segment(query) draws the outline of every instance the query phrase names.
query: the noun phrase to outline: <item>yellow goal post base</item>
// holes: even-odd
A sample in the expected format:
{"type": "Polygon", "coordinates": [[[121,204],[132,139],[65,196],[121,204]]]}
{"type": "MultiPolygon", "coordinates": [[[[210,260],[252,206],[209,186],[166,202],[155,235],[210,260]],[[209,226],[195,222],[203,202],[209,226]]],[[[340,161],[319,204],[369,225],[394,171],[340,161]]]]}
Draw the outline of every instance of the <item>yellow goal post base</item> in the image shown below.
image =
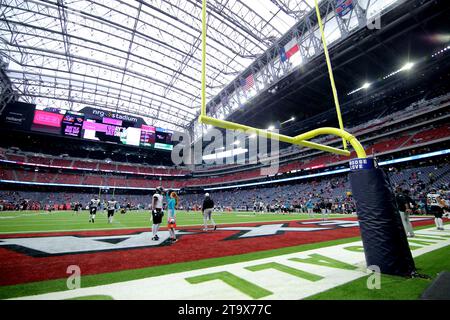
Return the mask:
{"type": "Polygon", "coordinates": [[[344,156],[350,156],[350,151],[336,148],[308,141],[307,140],[314,138],[320,135],[334,135],[342,138],[344,147],[346,150],[346,140],[350,143],[354,149],[358,158],[366,158],[367,156],[363,147],[360,143],[354,136],[343,129],[342,119],[333,75],[324,33],[317,0],[315,2],[316,10],[325,51],[327,65],[329,70],[331,83],[339,122],[341,129],[329,127],[315,129],[305,133],[292,137],[273,132],[219,119],[213,118],[206,115],[206,35],[207,31],[206,24],[206,4],[207,0],[202,0],[202,64],[201,99],[201,112],[198,120],[202,124],[210,125],[224,129],[235,130],[254,133],[262,137],[273,139],[292,144],[306,147],[344,156]]]}

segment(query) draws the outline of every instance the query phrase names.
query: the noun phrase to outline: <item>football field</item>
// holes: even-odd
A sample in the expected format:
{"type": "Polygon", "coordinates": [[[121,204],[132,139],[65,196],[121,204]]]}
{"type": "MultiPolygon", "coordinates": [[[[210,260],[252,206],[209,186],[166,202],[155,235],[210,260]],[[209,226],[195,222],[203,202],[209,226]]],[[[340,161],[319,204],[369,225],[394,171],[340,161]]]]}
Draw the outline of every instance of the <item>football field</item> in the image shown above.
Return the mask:
{"type": "MultiPolygon", "coordinates": [[[[0,233],[42,232],[51,231],[103,230],[116,229],[151,228],[151,213],[147,210],[142,210],[138,211],[131,211],[124,214],[119,213],[115,213],[113,223],[108,223],[106,211],[99,211],[96,216],[95,223],[88,223],[89,217],[89,211],[84,211],[78,214],[73,211],[54,211],[50,213],[46,211],[10,211],[0,212],[0,233]]],[[[310,215],[304,214],[239,212],[214,212],[213,218],[217,224],[227,224],[252,223],[276,221],[284,221],[308,219],[321,217],[321,214],[310,215]]],[[[177,226],[199,226],[203,224],[203,217],[201,212],[195,211],[186,212],[177,210],[177,226]]],[[[336,218],[350,215],[333,214],[328,218],[336,218]]],[[[162,226],[165,226],[166,220],[163,218],[162,226]]]]}
{"type": "Polygon", "coordinates": [[[72,211],[40,212],[1,212],[0,220],[0,298],[51,299],[244,299],[417,299],[440,271],[450,271],[450,230],[436,231],[432,217],[420,216],[412,218],[417,237],[408,239],[419,272],[428,275],[429,279],[419,278],[409,279],[383,275],[377,278],[380,286],[370,287],[374,277],[365,269],[364,256],[357,219],[350,215],[311,216],[304,214],[273,214],[248,212],[214,213],[213,217],[218,225],[217,230],[202,231],[202,213],[178,211],[177,216],[177,235],[179,242],[172,244],[163,219],[158,241],[152,241],[150,215],[148,211],[116,213],[113,223],[109,225],[103,212],[97,214],[95,223],[88,223],[89,215],[87,211],[75,215],[72,211]]]}

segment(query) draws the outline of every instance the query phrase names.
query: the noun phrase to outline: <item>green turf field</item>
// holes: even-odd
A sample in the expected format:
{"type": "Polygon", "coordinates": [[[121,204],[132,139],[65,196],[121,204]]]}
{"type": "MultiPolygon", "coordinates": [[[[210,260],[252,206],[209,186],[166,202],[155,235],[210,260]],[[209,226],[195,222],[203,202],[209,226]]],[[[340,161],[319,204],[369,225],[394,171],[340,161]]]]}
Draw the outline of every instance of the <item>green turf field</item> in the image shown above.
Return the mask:
{"type": "MultiPolygon", "coordinates": [[[[450,260],[446,258],[450,253],[450,247],[443,248],[415,258],[416,265],[420,273],[428,275],[432,279],[407,279],[402,277],[382,275],[381,290],[368,290],[366,284],[368,277],[364,277],[335,288],[307,298],[313,300],[373,300],[388,299],[393,300],[418,299],[420,295],[440,271],[450,271],[450,260]]],[[[218,266],[287,254],[336,245],[348,243],[359,240],[359,237],[348,238],[263,251],[245,254],[215,258],[165,265],[94,275],[83,276],[83,287],[87,287],[163,275],[197,269],[218,266]]],[[[5,299],[29,295],[33,295],[51,292],[67,290],[65,277],[62,279],[52,280],[0,287],[0,299],[5,299]]],[[[106,296],[87,296],[78,299],[87,300],[96,299],[107,300],[111,298],[106,296]]],[[[414,228],[418,230],[429,228],[428,225],[414,228]]]]}
{"type": "MultiPolygon", "coordinates": [[[[94,230],[146,228],[151,226],[149,211],[135,211],[124,214],[116,213],[113,224],[108,224],[106,214],[98,213],[94,224],[88,222],[89,216],[87,210],[75,215],[72,211],[57,211],[50,214],[46,212],[24,211],[20,212],[0,212],[0,234],[27,232],[94,230]]],[[[420,273],[429,275],[431,279],[410,279],[383,275],[380,290],[368,290],[366,284],[367,280],[366,276],[310,297],[307,299],[370,299],[417,299],[440,271],[450,271],[450,261],[446,258],[450,253],[449,246],[419,256],[415,260],[420,273]]],[[[83,287],[87,287],[158,276],[204,268],[213,267],[298,252],[357,241],[358,237],[335,240],[236,255],[165,265],[93,275],[87,275],[83,277],[83,287]]],[[[214,213],[214,218],[217,224],[231,224],[297,220],[317,218],[321,215],[312,216],[305,214],[273,214],[246,212],[232,212],[230,213],[214,213]]],[[[66,290],[66,279],[59,279],[0,287],[0,299],[10,298],[66,290]]],[[[203,224],[201,212],[189,212],[177,211],[177,226],[194,226],[203,224]]],[[[92,295],[80,299],[110,299],[111,297],[99,295],[92,295]]],[[[347,217],[339,214],[329,216],[329,218],[347,217]]],[[[414,228],[417,230],[431,227],[429,225],[414,228]]]]}
{"type": "MultiPolygon", "coordinates": [[[[149,211],[132,211],[125,214],[116,213],[112,224],[108,224],[106,213],[101,212],[97,213],[95,223],[88,223],[89,215],[88,211],[83,211],[77,215],[72,211],[55,211],[51,213],[43,211],[38,212],[34,211],[5,211],[0,213],[0,233],[38,232],[57,231],[96,230],[119,229],[144,228],[151,226],[150,214],[149,211]]],[[[213,214],[213,218],[217,224],[231,224],[295,220],[319,218],[319,213],[314,216],[304,214],[283,214],[281,213],[273,214],[246,212],[230,212],[224,213],[218,212],[213,214]]],[[[203,218],[201,212],[193,212],[177,211],[177,226],[194,226],[203,224],[203,218]]],[[[330,215],[329,218],[343,217],[348,215],[336,214],[338,215],[330,215]]]]}
{"type": "MultiPolygon", "coordinates": [[[[169,265],[163,265],[131,270],[126,270],[115,272],[93,275],[87,275],[83,277],[83,287],[95,286],[112,283],[158,276],[204,268],[220,266],[235,263],[276,256],[278,255],[304,251],[334,245],[347,243],[358,240],[358,237],[354,237],[323,242],[302,245],[270,250],[237,255],[206,259],[195,261],[178,263],[174,263],[169,265]]],[[[61,279],[36,282],[7,286],[0,286],[0,299],[6,299],[23,296],[40,294],[50,292],[67,290],[66,282],[66,278],[61,279]]]]}
{"type": "Polygon", "coordinates": [[[430,277],[432,279],[418,278],[406,278],[395,276],[385,275],[381,275],[381,285],[379,290],[371,290],[367,289],[367,281],[368,277],[364,277],[327,291],[318,294],[306,299],[317,300],[405,300],[418,299],[423,292],[431,283],[438,273],[445,271],[450,271],[450,261],[448,258],[450,255],[450,247],[449,246],[436,250],[415,258],[415,262],[419,273],[430,277]]]}

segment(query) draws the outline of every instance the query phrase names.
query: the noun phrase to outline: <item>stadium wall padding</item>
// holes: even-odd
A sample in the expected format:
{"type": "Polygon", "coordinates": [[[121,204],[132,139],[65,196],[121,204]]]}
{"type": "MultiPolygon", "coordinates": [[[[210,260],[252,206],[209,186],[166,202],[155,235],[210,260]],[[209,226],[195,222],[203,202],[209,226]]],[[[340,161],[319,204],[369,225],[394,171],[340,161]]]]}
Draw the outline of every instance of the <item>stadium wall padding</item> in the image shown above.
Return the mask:
{"type": "Polygon", "coordinates": [[[408,276],[415,271],[415,265],[397,207],[394,195],[387,176],[381,168],[372,168],[374,169],[358,170],[350,173],[350,181],[359,219],[361,236],[363,244],[367,266],[378,266],[381,273],[395,275],[408,276]]]}

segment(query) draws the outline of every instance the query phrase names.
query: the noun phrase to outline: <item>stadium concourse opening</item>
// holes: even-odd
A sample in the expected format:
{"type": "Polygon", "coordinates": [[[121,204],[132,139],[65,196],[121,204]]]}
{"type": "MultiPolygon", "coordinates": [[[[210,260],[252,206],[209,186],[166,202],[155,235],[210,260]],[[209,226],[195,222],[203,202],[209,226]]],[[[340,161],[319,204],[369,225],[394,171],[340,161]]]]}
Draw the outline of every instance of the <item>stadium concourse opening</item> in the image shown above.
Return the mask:
{"type": "MultiPolygon", "coordinates": [[[[31,1],[2,0],[0,10],[0,299],[110,299],[199,300],[207,306],[209,300],[388,299],[392,300],[444,298],[448,280],[450,245],[450,42],[448,20],[450,9],[446,1],[402,0],[312,0],[278,1],[265,0],[139,1],[91,0],[31,1]]],[[[180,308],[167,308],[167,313],[175,315],[180,308]]],[[[182,313],[192,311],[183,301],[182,313]]]]}

